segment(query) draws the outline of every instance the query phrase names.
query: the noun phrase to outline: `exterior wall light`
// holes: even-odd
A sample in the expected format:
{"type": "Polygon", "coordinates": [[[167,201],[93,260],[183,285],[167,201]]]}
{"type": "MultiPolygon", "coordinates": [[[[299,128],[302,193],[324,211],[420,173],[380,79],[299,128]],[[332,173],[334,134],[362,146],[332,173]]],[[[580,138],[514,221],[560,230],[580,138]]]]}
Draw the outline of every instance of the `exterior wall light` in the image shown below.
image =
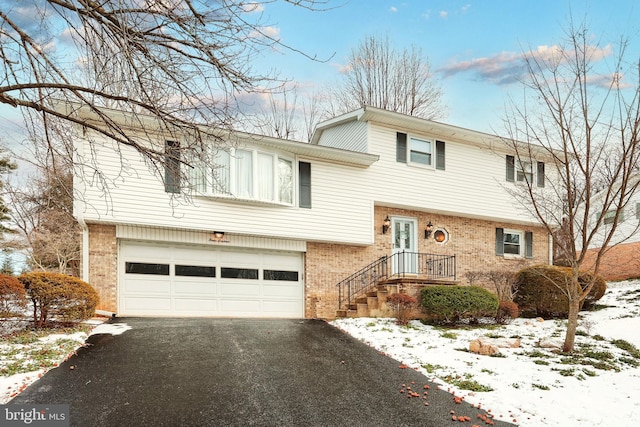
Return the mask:
{"type": "Polygon", "coordinates": [[[388,215],[387,215],[383,223],[382,228],[382,233],[385,234],[386,234],[390,227],[391,223],[391,221],[388,215]]]}
{"type": "Polygon", "coordinates": [[[215,231],[211,233],[210,232],[209,240],[211,241],[215,241],[220,242],[224,240],[224,237],[225,233],[221,231],[215,231]]]}
{"type": "Polygon", "coordinates": [[[431,221],[429,221],[424,231],[424,238],[427,239],[431,236],[433,229],[433,225],[431,221]]]}

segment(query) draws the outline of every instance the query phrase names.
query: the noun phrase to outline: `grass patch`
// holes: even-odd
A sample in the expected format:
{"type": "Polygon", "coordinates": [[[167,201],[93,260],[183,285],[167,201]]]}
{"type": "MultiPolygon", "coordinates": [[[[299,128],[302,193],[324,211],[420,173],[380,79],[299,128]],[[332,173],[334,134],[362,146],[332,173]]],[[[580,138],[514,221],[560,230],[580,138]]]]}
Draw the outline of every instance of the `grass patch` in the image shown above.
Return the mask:
{"type": "Polygon", "coordinates": [[[551,389],[548,386],[540,384],[534,383],[533,382],[532,387],[537,389],[547,391],[551,389]]]}
{"type": "Polygon", "coordinates": [[[488,386],[483,385],[474,380],[470,374],[467,374],[463,377],[456,375],[455,376],[450,374],[441,379],[443,379],[446,382],[457,387],[462,390],[467,390],[477,392],[489,392],[495,390],[488,386]]]}
{"type": "Polygon", "coordinates": [[[445,331],[447,332],[443,332],[440,336],[443,338],[450,339],[454,340],[458,338],[458,334],[455,333],[450,331],[445,331]]]}
{"type": "Polygon", "coordinates": [[[625,340],[619,339],[611,341],[612,344],[618,348],[627,352],[631,356],[636,359],[640,359],[640,350],[632,344],[625,340]]]}
{"type": "Polygon", "coordinates": [[[426,370],[427,373],[432,374],[437,370],[440,370],[445,368],[441,365],[425,364],[421,366],[426,370]]]}

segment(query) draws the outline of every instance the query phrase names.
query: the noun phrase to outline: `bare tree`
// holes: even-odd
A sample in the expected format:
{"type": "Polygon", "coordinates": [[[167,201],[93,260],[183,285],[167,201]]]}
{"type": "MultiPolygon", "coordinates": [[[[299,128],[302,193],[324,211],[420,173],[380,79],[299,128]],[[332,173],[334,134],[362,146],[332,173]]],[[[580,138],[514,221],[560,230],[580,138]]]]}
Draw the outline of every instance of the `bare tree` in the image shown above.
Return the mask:
{"type": "Polygon", "coordinates": [[[427,57],[423,55],[421,49],[415,46],[398,51],[392,46],[388,36],[384,38],[369,36],[351,51],[342,81],[331,91],[333,104],[331,108],[334,115],[356,109],[366,105],[428,119],[438,119],[444,117],[445,111],[441,100],[442,92],[433,75],[427,57]]]}
{"type": "Polygon", "coordinates": [[[596,245],[595,260],[591,272],[597,275],[603,257],[611,246],[623,212],[640,182],[637,177],[640,154],[640,104],[637,62],[629,66],[625,61],[627,41],[622,39],[618,50],[614,52],[611,46],[592,45],[590,35],[585,25],[571,22],[566,34],[566,43],[548,49],[529,52],[525,56],[526,74],[525,85],[528,95],[522,103],[511,102],[511,111],[505,121],[509,136],[508,141],[517,152],[514,163],[521,182],[516,182],[513,193],[540,221],[550,233],[561,229],[562,236],[558,256],[572,271],[571,280],[556,284],[565,294],[569,303],[568,320],[563,352],[573,351],[580,307],[594,285],[593,281],[582,287],[578,283],[579,272],[584,265],[587,249],[596,245]],[[539,154],[540,148],[551,162],[546,164],[548,176],[543,189],[534,177],[534,160],[539,154]],[[598,72],[598,66],[604,57],[614,57],[612,69],[598,72]],[[602,227],[606,216],[608,227],[602,227]],[[627,71],[632,78],[626,79],[627,71]]]}
{"type": "MultiPolygon", "coordinates": [[[[240,106],[239,98],[266,91],[274,82],[280,84],[274,75],[255,73],[251,66],[252,58],[263,49],[277,47],[296,51],[271,34],[260,12],[267,2],[185,0],[163,1],[117,0],[98,2],[91,0],[18,0],[6,2],[0,11],[0,103],[35,113],[48,127],[50,118],[58,118],[104,136],[120,145],[137,150],[159,173],[166,161],[164,146],[141,142],[140,132],[161,133],[161,140],[187,135],[189,143],[181,146],[180,150],[195,151],[203,147],[205,139],[216,141],[216,134],[208,132],[214,128],[232,128],[240,106]],[[125,126],[100,107],[106,107],[136,114],[134,122],[125,126]],[[91,114],[74,114],[81,109],[91,114]],[[143,115],[154,120],[142,120],[143,115]]],[[[292,6],[319,10],[326,0],[286,0],[292,6]]],[[[183,154],[181,161],[190,157],[183,154]]]]}

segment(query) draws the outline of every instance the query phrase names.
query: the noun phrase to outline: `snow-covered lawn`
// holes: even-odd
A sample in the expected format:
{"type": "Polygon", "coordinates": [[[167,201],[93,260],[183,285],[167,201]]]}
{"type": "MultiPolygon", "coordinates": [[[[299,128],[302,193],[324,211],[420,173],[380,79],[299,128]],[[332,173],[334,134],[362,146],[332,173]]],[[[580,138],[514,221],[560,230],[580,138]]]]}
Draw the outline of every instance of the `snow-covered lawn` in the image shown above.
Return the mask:
{"type": "Polygon", "coordinates": [[[564,337],[565,322],[555,320],[517,319],[508,325],[486,325],[482,327],[449,329],[427,326],[415,320],[405,327],[397,326],[393,319],[360,318],[356,319],[338,319],[330,323],[409,367],[415,368],[472,404],[481,404],[483,409],[491,409],[496,419],[512,422],[524,427],[542,426],[571,427],[580,425],[628,427],[640,425],[640,322],[640,281],[609,283],[607,292],[599,303],[610,307],[596,311],[582,313],[576,350],[572,355],[558,354],[536,345],[540,339],[549,338],[561,343],[564,337]],[[521,348],[500,349],[501,357],[482,356],[468,352],[470,341],[482,336],[497,338],[521,337],[521,348]]]}

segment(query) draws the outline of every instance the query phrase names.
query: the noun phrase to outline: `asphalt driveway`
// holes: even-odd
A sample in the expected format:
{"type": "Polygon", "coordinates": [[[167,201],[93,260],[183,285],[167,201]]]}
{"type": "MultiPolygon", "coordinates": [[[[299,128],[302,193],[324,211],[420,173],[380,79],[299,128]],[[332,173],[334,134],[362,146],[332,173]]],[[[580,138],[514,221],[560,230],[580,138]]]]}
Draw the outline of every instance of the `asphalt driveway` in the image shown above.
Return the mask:
{"type": "MultiPolygon", "coordinates": [[[[455,404],[451,395],[438,389],[421,374],[411,369],[399,369],[399,363],[319,320],[176,319],[116,318],[111,323],[124,323],[133,328],[120,335],[93,335],[88,341],[89,345],[58,368],[52,370],[14,399],[11,403],[70,404],[71,426],[406,426],[439,427],[452,424],[450,411],[472,417],[472,422],[455,424],[471,426],[481,411],[466,404],[455,404]],[[422,398],[410,398],[399,392],[404,383],[422,394],[424,385],[430,385],[426,407],[422,398]]],[[[496,421],[496,425],[510,425],[496,421]]]]}

